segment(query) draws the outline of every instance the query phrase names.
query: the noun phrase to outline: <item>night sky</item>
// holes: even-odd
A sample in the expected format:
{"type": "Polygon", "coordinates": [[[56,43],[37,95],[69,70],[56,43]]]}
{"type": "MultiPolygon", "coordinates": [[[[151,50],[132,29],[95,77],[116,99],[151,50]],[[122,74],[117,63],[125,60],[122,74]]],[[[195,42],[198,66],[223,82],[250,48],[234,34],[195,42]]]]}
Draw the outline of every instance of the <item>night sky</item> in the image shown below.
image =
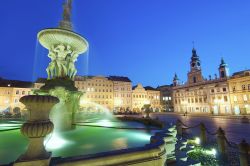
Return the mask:
{"type": "MultiPolygon", "coordinates": [[[[229,65],[231,73],[250,68],[250,0],[74,0],[73,7],[73,21],[75,31],[81,34],[89,41],[90,47],[88,54],[81,56],[78,61],[78,69],[80,74],[99,75],[117,75],[128,76],[136,85],[139,81],[145,85],[150,85],[154,86],[172,83],[173,75],[176,72],[182,81],[186,81],[193,42],[201,59],[201,63],[204,77],[218,73],[218,66],[222,56],[229,65]]],[[[46,76],[44,71],[49,61],[47,57],[47,51],[38,44],[36,37],[37,33],[44,28],[52,27],[56,27],[61,17],[63,0],[2,0],[0,6],[0,46],[1,50],[0,55],[1,60],[0,67],[0,76],[8,79],[33,80],[37,77],[46,76]]]]}

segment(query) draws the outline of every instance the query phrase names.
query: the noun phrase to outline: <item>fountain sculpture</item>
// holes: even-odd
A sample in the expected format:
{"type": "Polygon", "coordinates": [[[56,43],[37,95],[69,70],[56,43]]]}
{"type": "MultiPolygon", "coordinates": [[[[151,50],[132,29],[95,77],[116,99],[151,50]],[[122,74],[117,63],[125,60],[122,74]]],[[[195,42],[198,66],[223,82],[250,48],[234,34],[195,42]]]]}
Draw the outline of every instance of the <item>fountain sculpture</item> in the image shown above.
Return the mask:
{"type": "Polygon", "coordinates": [[[64,3],[63,18],[60,23],[58,28],[51,28],[42,30],[38,33],[37,37],[42,46],[49,50],[48,56],[51,60],[46,70],[48,76],[47,80],[45,84],[41,89],[36,91],[35,94],[40,94],[42,95],[47,94],[58,97],[60,101],[61,108],[65,108],[65,110],[60,110],[59,114],[63,114],[60,118],[56,115],[53,116],[54,111],[52,111],[52,115],[52,119],[55,124],[55,128],[61,130],[67,130],[72,128],[74,114],[78,108],[80,98],[82,95],[82,93],[76,90],[78,89],[74,86],[74,78],[77,72],[75,64],[79,55],[85,53],[88,48],[88,42],[80,35],[72,31],[71,15],[72,5],[72,0],[67,0],[65,4],[64,3]],[[57,119],[55,123],[54,121],[55,117],[57,119]]]}

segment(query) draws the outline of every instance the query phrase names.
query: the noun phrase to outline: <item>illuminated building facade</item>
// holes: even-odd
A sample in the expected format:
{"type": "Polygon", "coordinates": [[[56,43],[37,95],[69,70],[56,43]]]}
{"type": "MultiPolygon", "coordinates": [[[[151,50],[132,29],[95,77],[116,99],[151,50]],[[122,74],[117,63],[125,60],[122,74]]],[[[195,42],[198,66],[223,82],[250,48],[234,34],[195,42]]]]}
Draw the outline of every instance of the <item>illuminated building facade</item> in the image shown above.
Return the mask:
{"type": "Polygon", "coordinates": [[[250,70],[246,70],[238,72],[237,72],[233,74],[231,78],[228,80],[229,84],[230,96],[233,113],[237,115],[241,114],[242,115],[246,114],[250,114],[250,70]]]}
{"type": "Polygon", "coordinates": [[[153,111],[159,111],[161,110],[160,99],[160,91],[151,87],[147,86],[148,87],[143,87],[142,84],[139,83],[139,84],[133,87],[132,96],[132,108],[134,112],[141,112],[145,104],[150,104],[153,111]]]}
{"type": "Polygon", "coordinates": [[[75,79],[75,85],[78,89],[80,91],[84,92],[83,98],[84,103],[84,107],[87,109],[100,109],[99,105],[100,106],[104,107],[110,110],[114,109],[113,108],[114,102],[113,104],[114,99],[113,92],[113,82],[107,78],[103,76],[89,76],[83,77],[77,76],[75,79]]]}
{"type": "Polygon", "coordinates": [[[174,110],[173,103],[173,89],[172,91],[173,85],[161,85],[163,86],[158,86],[157,89],[158,90],[160,91],[160,101],[162,108],[162,110],[168,112],[172,112],[174,110]]]}
{"type": "Polygon", "coordinates": [[[108,79],[113,82],[114,100],[114,105],[113,109],[120,111],[128,111],[132,109],[132,85],[131,81],[128,77],[114,76],[109,76],[108,79]]]}
{"type": "Polygon", "coordinates": [[[176,74],[173,80],[173,90],[174,108],[175,112],[184,113],[193,113],[214,114],[216,115],[221,114],[233,114],[231,107],[230,99],[228,82],[229,76],[229,72],[227,64],[222,59],[218,69],[219,71],[219,78],[216,74],[213,80],[210,75],[208,79],[204,79],[202,73],[200,60],[197,54],[195,49],[193,47],[192,54],[190,65],[190,70],[188,73],[188,81],[184,84],[180,84],[176,74]]]}
{"type": "Polygon", "coordinates": [[[19,100],[22,96],[29,95],[31,92],[32,84],[31,82],[12,80],[0,79],[0,111],[9,111],[15,113],[21,112],[24,108],[24,106],[23,104],[19,102],[19,100]]]}

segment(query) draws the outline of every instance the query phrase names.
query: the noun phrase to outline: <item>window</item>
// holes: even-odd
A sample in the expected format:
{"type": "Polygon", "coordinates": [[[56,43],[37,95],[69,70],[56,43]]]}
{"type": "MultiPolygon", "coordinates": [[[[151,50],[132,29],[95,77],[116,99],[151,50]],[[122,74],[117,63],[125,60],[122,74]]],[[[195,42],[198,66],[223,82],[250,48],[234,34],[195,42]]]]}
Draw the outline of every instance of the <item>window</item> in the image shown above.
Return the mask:
{"type": "Polygon", "coordinates": [[[17,96],[19,94],[19,90],[17,90],[16,92],[17,96]]]}
{"type": "Polygon", "coordinates": [[[246,86],[244,85],[242,85],[242,90],[246,90],[246,86]]]}
{"type": "Polygon", "coordinates": [[[224,92],[228,91],[227,90],[224,86],[223,91],[224,92]]]}
{"type": "Polygon", "coordinates": [[[211,93],[214,93],[214,89],[211,89],[211,93]]]}
{"type": "Polygon", "coordinates": [[[22,91],[22,95],[25,95],[25,91],[22,91]]]}
{"type": "Polygon", "coordinates": [[[237,90],[236,89],[235,85],[234,87],[233,85],[233,91],[237,90]]]}
{"type": "Polygon", "coordinates": [[[234,96],[234,102],[237,102],[237,96],[234,96]]]}
{"type": "Polygon", "coordinates": [[[250,84],[248,84],[248,90],[250,90],[250,84]]]}
{"type": "Polygon", "coordinates": [[[224,101],[227,102],[228,100],[227,96],[224,96],[224,101]]]}
{"type": "Polygon", "coordinates": [[[247,95],[243,95],[244,102],[245,101],[247,101],[247,95]]]}
{"type": "Polygon", "coordinates": [[[202,98],[199,98],[199,102],[202,103],[202,98]]]}

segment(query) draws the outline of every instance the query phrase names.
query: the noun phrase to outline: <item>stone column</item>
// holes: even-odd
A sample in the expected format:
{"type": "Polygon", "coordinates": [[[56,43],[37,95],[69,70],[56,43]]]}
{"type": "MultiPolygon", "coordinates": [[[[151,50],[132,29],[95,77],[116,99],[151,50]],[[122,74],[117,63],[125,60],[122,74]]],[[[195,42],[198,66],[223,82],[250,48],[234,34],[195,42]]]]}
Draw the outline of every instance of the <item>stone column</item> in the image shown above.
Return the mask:
{"type": "Polygon", "coordinates": [[[50,160],[51,156],[51,153],[46,151],[43,143],[44,141],[44,137],[50,133],[52,132],[54,127],[52,122],[49,119],[49,113],[51,109],[55,104],[59,102],[58,98],[51,96],[29,95],[21,98],[20,101],[21,102],[25,105],[29,113],[29,119],[22,125],[21,129],[21,133],[25,136],[29,138],[29,144],[27,149],[25,153],[19,157],[17,161],[14,164],[14,166],[24,166],[22,165],[29,166],[34,165],[45,166],[49,165],[50,160]]]}

